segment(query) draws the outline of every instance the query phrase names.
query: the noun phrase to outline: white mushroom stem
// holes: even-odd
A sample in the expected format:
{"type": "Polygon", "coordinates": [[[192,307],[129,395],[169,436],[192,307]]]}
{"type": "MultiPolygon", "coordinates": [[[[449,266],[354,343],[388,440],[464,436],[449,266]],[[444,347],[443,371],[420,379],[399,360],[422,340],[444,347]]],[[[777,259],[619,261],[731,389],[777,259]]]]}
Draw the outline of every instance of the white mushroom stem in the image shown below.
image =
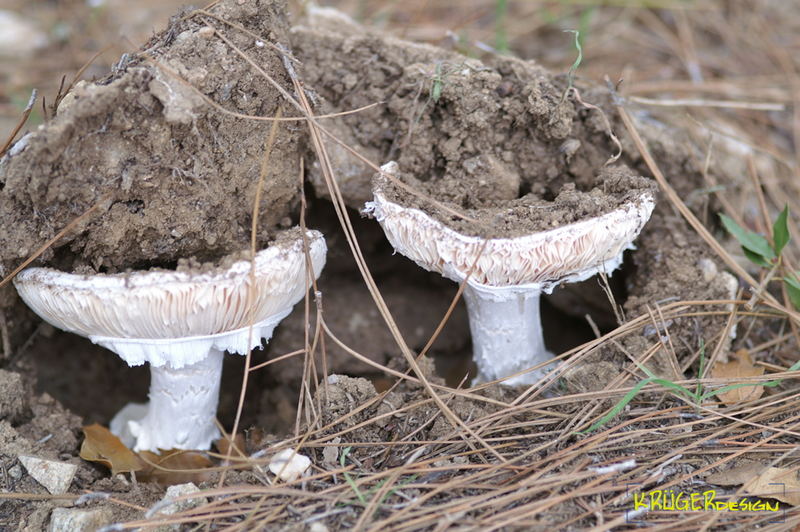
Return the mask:
{"type": "MultiPolygon", "coordinates": [[[[503,378],[550,360],[553,356],[545,347],[540,316],[540,293],[535,290],[522,291],[503,289],[477,288],[467,284],[463,293],[467,306],[473,347],[474,359],[478,369],[478,373],[473,381],[473,385],[503,378]]],[[[518,376],[506,379],[503,383],[507,385],[530,385],[539,381],[548,367],[544,366],[537,369],[518,376]]]]}
{"type": "Polygon", "coordinates": [[[208,449],[213,441],[219,438],[220,434],[215,422],[222,370],[223,352],[213,348],[206,358],[196,363],[176,369],[167,365],[158,367],[151,366],[150,400],[146,415],[140,421],[132,420],[128,421],[128,430],[136,439],[134,451],[161,449],[208,449]]]}

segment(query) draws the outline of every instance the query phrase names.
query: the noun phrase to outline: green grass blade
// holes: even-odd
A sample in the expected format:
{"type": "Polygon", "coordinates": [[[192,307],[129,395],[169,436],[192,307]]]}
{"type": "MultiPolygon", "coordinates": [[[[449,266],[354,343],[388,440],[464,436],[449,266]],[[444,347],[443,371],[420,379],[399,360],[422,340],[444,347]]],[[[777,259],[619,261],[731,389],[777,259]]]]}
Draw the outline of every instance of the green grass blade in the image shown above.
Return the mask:
{"type": "Polygon", "coordinates": [[[651,381],[652,382],[670,390],[674,391],[688,399],[688,400],[696,402],[699,397],[682,386],[668,380],[660,378],[656,378],[651,381]]]}
{"type": "Polygon", "coordinates": [[[653,379],[647,378],[636,384],[633,389],[628,392],[608,413],[593,424],[588,428],[580,432],[582,434],[590,433],[602,426],[617,415],[641,390],[645,386],[651,382],[653,382],[653,379]]]}
{"type": "MultiPolygon", "coordinates": [[[[701,402],[706,399],[731,390],[747,386],[753,386],[776,387],[786,379],[776,379],[762,383],[741,383],[723,386],[723,387],[716,390],[713,390],[706,393],[701,397],[701,402]]],[[[789,372],[796,371],[800,368],[800,360],[785,371],[789,372]]]]}
{"type": "Polygon", "coordinates": [[[507,32],[507,23],[506,25],[508,8],[507,0],[496,0],[495,7],[495,48],[498,53],[502,54],[506,54],[509,52],[509,48],[507,32]]]}
{"type": "MultiPolygon", "coordinates": [[[[367,500],[364,494],[362,493],[353,479],[347,472],[343,472],[343,475],[347,483],[353,491],[358,499],[362,505],[366,505],[367,500]]],[[[348,446],[343,449],[340,458],[340,466],[345,467],[346,462],[346,458],[353,447],[348,446]]]]}
{"type": "Polygon", "coordinates": [[[705,346],[704,339],[701,338],[699,344],[700,353],[699,354],[699,368],[697,376],[698,380],[696,387],[695,393],[695,397],[700,397],[702,390],[702,385],[700,381],[704,374],[705,368],[705,346]]]}

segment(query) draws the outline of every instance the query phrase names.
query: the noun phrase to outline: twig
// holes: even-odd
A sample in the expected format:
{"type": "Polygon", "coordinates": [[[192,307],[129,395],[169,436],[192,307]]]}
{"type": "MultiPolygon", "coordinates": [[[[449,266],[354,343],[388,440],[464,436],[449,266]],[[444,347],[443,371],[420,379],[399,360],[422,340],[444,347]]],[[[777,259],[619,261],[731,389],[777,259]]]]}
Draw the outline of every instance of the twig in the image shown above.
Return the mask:
{"type": "Polygon", "coordinates": [[[636,103],[647,105],[669,107],[707,107],[718,108],[741,109],[764,111],[786,111],[786,104],[767,102],[750,102],[723,100],[703,99],[694,99],[690,98],[682,99],[656,99],[637,96],[628,96],[629,100],[636,103]]]}
{"type": "Polygon", "coordinates": [[[33,88],[31,95],[19,121],[5,142],[0,150],[0,158],[4,155],[13,142],[16,136],[27,121],[31,113],[38,94],[37,89],[33,88]]]}

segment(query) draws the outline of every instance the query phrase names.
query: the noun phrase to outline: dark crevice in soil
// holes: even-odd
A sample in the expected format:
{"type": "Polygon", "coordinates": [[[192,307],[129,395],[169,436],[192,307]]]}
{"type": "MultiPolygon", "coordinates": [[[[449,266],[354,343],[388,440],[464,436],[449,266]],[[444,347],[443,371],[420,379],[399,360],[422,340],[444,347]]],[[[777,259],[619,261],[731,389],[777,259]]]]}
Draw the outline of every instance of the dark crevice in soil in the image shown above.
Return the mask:
{"type": "MultiPolygon", "coordinates": [[[[112,417],[129,402],[146,402],[149,384],[149,365],[130,367],[114,353],[93,344],[87,339],[63,331],[53,330],[51,335],[39,337],[26,355],[37,376],[34,392],[49,394],[74,413],[82,417],[85,424],[99,423],[107,426],[112,417]]],[[[228,355],[224,358],[222,384],[218,417],[224,427],[230,428],[234,420],[244,366],[245,357],[237,355],[228,355]]],[[[256,371],[251,374],[248,401],[256,400],[262,389],[275,389],[275,383],[268,371],[256,371]]],[[[243,427],[255,423],[258,413],[256,408],[244,408],[243,427]]],[[[255,350],[252,357],[254,366],[267,358],[263,351],[255,350]]]]}

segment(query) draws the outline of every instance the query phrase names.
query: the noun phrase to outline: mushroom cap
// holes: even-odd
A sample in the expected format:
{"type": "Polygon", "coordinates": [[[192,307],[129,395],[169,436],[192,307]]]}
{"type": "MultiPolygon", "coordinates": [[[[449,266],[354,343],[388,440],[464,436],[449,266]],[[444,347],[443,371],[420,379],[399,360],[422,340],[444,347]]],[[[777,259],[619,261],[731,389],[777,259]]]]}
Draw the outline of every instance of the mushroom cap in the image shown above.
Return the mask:
{"type": "MultiPolygon", "coordinates": [[[[650,217],[655,204],[653,194],[646,190],[638,197],[605,214],[552,229],[515,238],[484,238],[461,234],[419,209],[402,206],[386,198],[378,178],[373,189],[374,200],[366,205],[365,211],[375,216],[395,250],[411,259],[424,269],[437,272],[456,282],[462,282],[475,263],[468,281],[469,285],[480,291],[494,293],[501,289],[514,291],[535,290],[549,293],[562,282],[575,282],[584,280],[602,271],[610,273],[620,265],[624,250],[634,248],[632,243],[650,217]]],[[[397,164],[391,161],[381,168],[383,174],[396,174],[397,164]]]]}
{"type": "MultiPolygon", "coordinates": [[[[270,246],[256,254],[254,260],[238,260],[227,267],[198,272],[188,271],[154,270],[115,274],[84,275],[61,272],[50,268],[36,267],[26,269],[15,278],[14,283],[22,299],[44,320],[56,327],[83,336],[115,352],[131,366],[148,362],[155,366],[168,365],[177,369],[204,359],[212,348],[242,354],[260,345],[262,337],[269,339],[275,327],[304,295],[308,287],[304,240],[299,229],[282,233],[270,246]],[[251,264],[255,265],[255,283],[251,284],[251,264]]],[[[318,277],[325,263],[326,247],[322,233],[307,230],[308,249],[314,277],[318,277]]]]}

